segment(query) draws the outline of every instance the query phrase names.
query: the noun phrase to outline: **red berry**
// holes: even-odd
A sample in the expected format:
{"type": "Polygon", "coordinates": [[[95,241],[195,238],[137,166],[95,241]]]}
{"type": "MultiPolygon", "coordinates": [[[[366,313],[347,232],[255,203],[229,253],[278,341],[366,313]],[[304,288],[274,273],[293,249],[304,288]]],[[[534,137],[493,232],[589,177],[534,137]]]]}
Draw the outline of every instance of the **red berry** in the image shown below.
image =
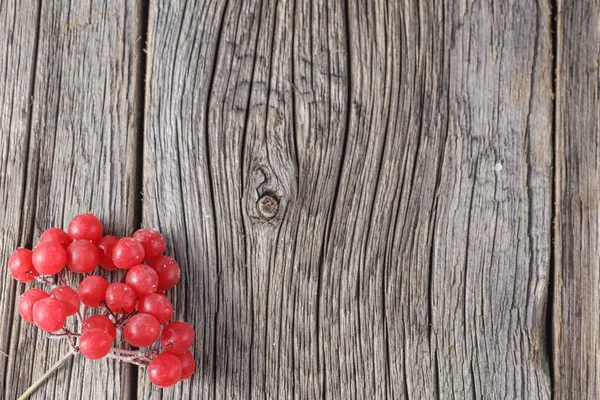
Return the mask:
{"type": "Polygon", "coordinates": [[[53,242],[42,242],[32,252],[32,262],[34,267],[40,274],[49,275],[54,275],[63,269],[66,263],[66,253],[64,249],[60,244],[53,242]]]}
{"type": "Polygon", "coordinates": [[[100,220],[91,213],[76,215],[70,223],[67,232],[71,240],[89,240],[95,243],[99,241],[103,234],[103,228],[100,220]]]}
{"type": "Polygon", "coordinates": [[[106,290],[106,296],[105,301],[108,308],[114,312],[119,314],[130,313],[134,310],[137,302],[137,297],[132,287],[126,284],[120,283],[111,283],[106,290]]]}
{"type": "Polygon", "coordinates": [[[140,229],[133,233],[132,237],[137,240],[143,245],[145,252],[145,259],[150,260],[158,257],[162,255],[166,248],[166,242],[163,236],[157,231],[148,228],[140,229]]]}
{"type": "Polygon", "coordinates": [[[33,282],[38,273],[34,268],[32,261],[32,251],[25,248],[19,248],[13,252],[8,261],[8,267],[12,277],[18,281],[23,282],[33,282]]]}
{"type": "Polygon", "coordinates": [[[19,298],[18,311],[22,318],[31,323],[33,323],[33,308],[36,302],[42,299],[49,297],[49,294],[41,290],[36,288],[32,288],[22,294],[19,298]]]}
{"type": "Polygon", "coordinates": [[[87,307],[97,308],[101,302],[105,300],[105,296],[109,283],[105,278],[93,275],[83,279],[78,288],[78,293],[81,300],[87,307]]]}
{"type": "Polygon", "coordinates": [[[172,318],[174,310],[172,305],[168,298],[162,294],[154,293],[140,298],[138,304],[138,311],[140,312],[149,314],[155,317],[162,326],[172,318]]]}
{"type": "Polygon", "coordinates": [[[115,338],[117,333],[116,328],[114,324],[107,316],[103,315],[95,315],[86,319],[82,326],[81,334],[82,334],[96,330],[100,330],[106,332],[113,338],[115,338]]]}
{"type": "Polygon", "coordinates": [[[104,269],[109,270],[115,270],[117,269],[112,260],[112,253],[114,245],[120,240],[114,236],[108,235],[103,237],[102,237],[98,243],[98,247],[100,251],[100,264],[104,269]]]}
{"type": "Polygon", "coordinates": [[[136,265],[141,264],[144,259],[144,248],[142,244],[133,238],[126,237],[121,239],[114,245],[113,250],[112,259],[116,267],[124,269],[128,269],[136,265]]]}
{"type": "Polygon", "coordinates": [[[182,375],[181,380],[188,379],[195,371],[195,360],[191,352],[188,349],[186,352],[179,354],[173,354],[179,358],[182,364],[182,375]]]}
{"type": "Polygon", "coordinates": [[[194,330],[190,324],[182,321],[173,321],[164,327],[160,337],[162,346],[167,352],[174,353],[182,353],[189,349],[192,345],[194,340],[194,330]]]}
{"type": "Polygon", "coordinates": [[[99,330],[94,330],[82,334],[79,343],[79,350],[86,358],[94,360],[102,358],[110,352],[114,338],[105,331],[99,330]]]}
{"type": "Polygon", "coordinates": [[[181,361],[174,355],[167,353],[163,353],[158,355],[149,363],[147,373],[152,383],[161,388],[166,388],[174,385],[182,378],[182,368],[181,361]]]}
{"type": "Polygon", "coordinates": [[[126,324],[123,333],[125,338],[132,346],[141,347],[145,347],[151,345],[158,339],[160,332],[160,324],[153,316],[143,313],[138,313],[130,318],[126,324]]]}
{"type": "Polygon", "coordinates": [[[53,227],[46,230],[40,237],[40,243],[47,242],[54,242],[60,244],[65,250],[72,241],[69,237],[66,232],[58,228],[53,227]]]}
{"type": "Polygon", "coordinates": [[[149,266],[142,264],[135,266],[128,271],[126,277],[126,283],[133,288],[138,296],[148,295],[156,291],[159,281],[156,271],[149,266]]]}
{"type": "Polygon", "coordinates": [[[70,270],[77,273],[85,273],[93,271],[99,264],[100,258],[99,250],[95,244],[88,240],[74,240],[68,247],[66,251],[67,257],[67,265],[70,270]]]}
{"type": "Polygon", "coordinates": [[[33,320],[36,326],[47,332],[54,332],[62,328],[65,324],[67,315],[66,316],[65,306],[61,301],[52,297],[49,297],[38,300],[33,307],[33,320]]]}
{"type": "Polygon", "coordinates": [[[50,295],[55,298],[61,301],[65,306],[65,311],[67,316],[73,315],[79,310],[80,304],[80,299],[78,293],[69,286],[58,286],[50,291],[50,295]]]}
{"type": "Polygon", "coordinates": [[[161,256],[151,262],[150,266],[157,272],[159,280],[158,289],[161,290],[166,290],[170,289],[176,285],[180,281],[181,272],[179,267],[177,263],[173,258],[166,256],[161,256]]]}

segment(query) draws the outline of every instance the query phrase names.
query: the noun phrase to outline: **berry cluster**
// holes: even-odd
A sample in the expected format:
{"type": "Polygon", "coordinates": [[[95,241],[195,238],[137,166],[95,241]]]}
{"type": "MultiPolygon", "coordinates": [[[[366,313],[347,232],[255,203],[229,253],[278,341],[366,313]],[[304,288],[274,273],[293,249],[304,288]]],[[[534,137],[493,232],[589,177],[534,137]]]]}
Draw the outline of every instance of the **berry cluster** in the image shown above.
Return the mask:
{"type": "Polygon", "coordinates": [[[41,235],[39,243],[33,250],[19,248],[11,255],[8,264],[11,275],[20,282],[43,282],[53,288],[48,292],[33,287],[19,297],[18,311],[22,318],[49,333],[51,338],[67,338],[73,352],[79,352],[88,359],[94,360],[108,357],[146,366],[149,379],[158,387],[168,387],[190,377],[195,369],[194,358],[190,350],[194,340],[194,328],[184,321],[170,321],[175,310],[163,291],[173,288],[180,279],[180,268],[173,258],[163,255],[166,247],[165,239],[159,232],[149,229],[140,229],[130,237],[103,236],[103,225],[92,213],[77,215],[70,223],[66,232],[58,228],[50,228],[41,235]],[[126,270],[120,282],[111,283],[102,276],[91,274],[99,265],[106,270],[126,270]],[[118,331],[131,346],[139,348],[153,346],[146,351],[121,349],[113,346],[118,331]],[[76,289],[70,287],[74,278],[71,273],[86,275],[76,289]],[[67,328],[68,316],[74,316],[73,325],[80,330],[67,328]],[[96,315],[87,316],[88,309],[96,309],[96,315]]]}

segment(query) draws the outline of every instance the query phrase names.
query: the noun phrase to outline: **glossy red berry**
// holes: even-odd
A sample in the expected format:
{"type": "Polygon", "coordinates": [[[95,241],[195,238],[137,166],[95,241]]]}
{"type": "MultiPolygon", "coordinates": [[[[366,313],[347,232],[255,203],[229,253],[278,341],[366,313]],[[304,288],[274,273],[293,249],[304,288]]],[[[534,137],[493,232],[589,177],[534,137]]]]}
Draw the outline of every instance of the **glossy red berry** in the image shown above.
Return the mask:
{"type": "Polygon", "coordinates": [[[181,276],[181,272],[179,267],[177,263],[173,258],[166,256],[161,256],[151,262],[150,266],[156,271],[159,279],[158,290],[167,290],[173,288],[179,281],[181,276]]]}
{"type": "Polygon", "coordinates": [[[36,326],[47,332],[54,332],[60,329],[64,326],[67,317],[64,304],[59,300],[52,297],[49,297],[38,300],[33,307],[33,320],[36,326]]]}
{"type": "Polygon", "coordinates": [[[138,296],[148,295],[155,292],[158,286],[159,280],[158,276],[155,270],[147,265],[141,264],[131,268],[127,273],[125,282],[133,288],[138,296]]]}
{"type": "Polygon", "coordinates": [[[194,330],[190,324],[182,321],[173,321],[164,327],[160,337],[161,341],[161,345],[167,352],[174,353],[183,353],[191,347],[194,341],[194,330]]]}
{"type": "Polygon", "coordinates": [[[50,295],[55,298],[61,301],[65,306],[65,311],[67,316],[73,315],[79,310],[80,304],[80,299],[78,293],[69,286],[58,286],[50,291],[50,295]]]}
{"type": "Polygon", "coordinates": [[[195,360],[191,352],[188,349],[186,352],[179,354],[173,354],[180,359],[182,366],[182,375],[181,380],[188,379],[195,371],[195,360]]]}
{"type": "Polygon", "coordinates": [[[54,242],[60,244],[65,250],[72,241],[67,234],[67,233],[60,229],[55,227],[46,230],[40,237],[40,243],[47,242],[54,242]]]}
{"type": "Polygon", "coordinates": [[[119,314],[130,313],[134,310],[137,302],[137,297],[132,287],[126,284],[120,283],[114,283],[109,285],[106,291],[106,296],[105,301],[108,308],[114,312],[119,314]]]}
{"type": "Polygon", "coordinates": [[[32,251],[25,248],[19,248],[13,252],[8,261],[8,267],[12,277],[18,281],[23,282],[32,282],[38,274],[33,265],[32,260],[32,251]]]}
{"type": "Polygon", "coordinates": [[[145,252],[145,259],[150,260],[158,257],[162,255],[166,248],[166,242],[163,236],[157,231],[148,228],[140,229],[133,233],[132,237],[137,240],[143,245],[145,252]]]}
{"type": "Polygon", "coordinates": [[[144,347],[149,346],[155,342],[159,337],[161,328],[159,322],[151,315],[143,313],[139,313],[128,319],[123,332],[125,338],[132,346],[139,347],[144,347]]]}
{"type": "Polygon", "coordinates": [[[138,304],[138,311],[149,314],[155,317],[160,324],[163,325],[169,321],[172,317],[174,312],[172,304],[166,296],[162,294],[154,293],[140,298],[138,304]]]}
{"type": "Polygon", "coordinates": [[[40,274],[47,275],[54,275],[63,269],[66,264],[66,253],[64,249],[60,244],[53,242],[42,242],[32,252],[32,262],[34,267],[40,274]]]}
{"type": "Polygon", "coordinates": [[[105,278],[93,275],[83,279],[78,288],[78,293],[81,300],[86,306],[94,308],[99,307],[100,303],[105,300],[105,296],[109,283],[105,278]]]}
{"type": "Polygon", "coordinates": [[[103,315],[95,315],[86,319],[82,326],[81,334],[85,333],[90,332],[94,330],[100,330],[106,332],[113,338],[115,338],[117,333],[116,328],[114,324],[107,316],[103,315]]]}
{"type": "Polygon", "coordinates": [[[68,246],[66,251],[67,257],[67,265],[70,270],[77,273],[85,273],[93,271],[99,264],[100,260],[100,254],[96,245],[88,240],[75,240],[68,246]]]}
{"type": "Polygon", "coordinates": [[[49,294],[41,290],[36,288],[32,288],[22,294],[19,298],[18,311],[21,317],[28,322],[33,323],[33,308],[36,302],[42,299],[49,297],[49,294]]]}
{"type": "Polygon", "coordinates": [[[112,253],[114,245],[120,240],[114,236],[108,235],[103,237],[102,237],[98,243],[98,247],[100,251],[100,264],[104,269],[109,270],[116,270],[117,268],[112,260],[112,253]]]}
{"type": "Polygon", "coordinates": [[[83,356],[89,359],[96,360],[105,357],[110,351],[114,338],[109,335],[106,331],[98,330],[92,330],[81,335],[79,342],[79,350],[83,356]]]}
{"type": "Polygon", "coordinates": [[[133,238],[127,237],[121,239],[114,245],[113,250],[112,259],[116,267],[124,269],[129,269],[134,266],[141,264],[144,259],[144,248],[142,244],[133,238]]]}
{"type": "Polygon", "coordinates": [[[165,388],[172,386],[179,382],[182,376],[182,367],[181,362],[178,357],[168,353],[163,353],[158,355],[149,363],[147,372],[150,380],[153,383],[158,387],[165,388]]]}
{"type": "Polygon", "coordinates": [[[69,224],[67,232],[71,240],[89,240],[95,243],[99,241],[103,234],[103,228],[100,220],[91,213],[76,215],[69,224]]]}

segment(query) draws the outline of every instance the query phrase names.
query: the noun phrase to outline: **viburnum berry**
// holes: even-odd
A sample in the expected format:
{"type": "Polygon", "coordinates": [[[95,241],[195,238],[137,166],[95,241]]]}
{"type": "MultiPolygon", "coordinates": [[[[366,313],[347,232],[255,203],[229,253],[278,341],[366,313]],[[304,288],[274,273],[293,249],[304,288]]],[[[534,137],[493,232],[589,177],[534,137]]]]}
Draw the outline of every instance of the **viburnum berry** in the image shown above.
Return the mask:
{"type": "Polygon", "coordinates": [[[143,245],[145,253],[145,259],[151,260],[160,256],[163,254],[166,248],[166,242],[163,236],[157,231],[147,228],[142,228],[133,233],[132,237],[137,240],[143,245]]]}
{"type": "Polygon", "coordinates": [[[78,288],[78,293],[81,300],[87,307],[98,308],[101,302],[105,300],[106,293],[109,283],[105,278],[93,275],[83,279],[78,288]]]}
{"type": "Polygon", "coordinates": [[[105,301],[108,308],[115,313],[122,314],[129,314],[134,310],[137,302],[137,297],[132,287],[123,283],[111,283],[106,290],[106,296],[105,301]]]}
{"type": "Polygon", "coordinates": [[[66,232],[61,229],[53,227],[48,229],[41,234],[39,242],[41,243],[46,242],[54,242],[60,244],[65,250],[72,241],[69,237],[66,232]]]}
{"type": "Polygon", "coordinates": [[[74,217],[69,224],[67,232],[71,240],[88,240],[95,243],[99,241],[103,235],[103,228],[100,220],[91,213],[87,213],[85,214],[81,214],[74,217]]]}
{"type": "Polygon", "coordinates": [[[183,353],[191,347],[194,341],[194,328],[189,324],[182,321],[172,321],[164,327],[160,336],[161,345],[168,353],[183,353]]]}
{"type": "Polygon", "coordinates": [[[155,292],[158,286],[159,280],[158,276],[155,270],[147,265],[141,264],[131,268],[127,273],[125,282],[133,288],[138,296],[148,295],[155,292]]]}
{"type": "Polygon", "coordinates": [[[93,360],[99,359],[105,357],[110,351],[114,337],[113,337],[105,331],[99,330],[92,330],[82,334],[79,343],[79,351],[87,358],[93,360]]]}
{"type": "Polygon", "coordinates": [[[181,380],[188,379],[195,371],[195,360],[192,354],[188,349],[183,353],[172,353],[180,359],[182,366],[182,375],[181,380]]]}
{"type": "Polygon", "coordinates": [[[134,266],[141,264],[144,259],[144,254],[145,254],[143,245],[135,239],[128,237],[126,237],[119,240],[113,247],[112,258],[115,266],[122,269],[129,269],[134,266]]]}
{"type": "Polygon", "coordinates": [[[8,267],[12,277],[18,281],[23,282],[32,282],[38,274],[33,265],[32,260],[32,251],[25,248],[17,248],[10,257],[8,263],[8,267]]]}
{"type": "Polygon", "coordinates": [[[138,302],[138,311],[142,313],[146,313],[154,316],[161,325],[163,325],[169,321],[172,317],[174,312],[172,304],[164,294],[153,293],[149,295],[141,297],[138,302]]]}
{"type": "Polygon", "coordinates": [[[75,240],[68,246],[66,251],[67,257],[67,267],[72,271],[78,273],[85,273],[93,271],[100,263],[100,254],[97,246],[92,242],[88,240],[75,240]]]}
{"type": "Polygon", "coordinates": [[[64,326],[67,317],[64,304],[59,300],[52,297],[49,297],[38,300],[34,305],[32,314],[35,325],[47,332],[54,332],[60,329],[64,326]]]}
{"type": "Polygon", "coordinates": [[[159,337],[161,328],[159,322],[151,315],[143,313],[138,313],[130,318],[125,325],[123,333],[125,338],[130,345],[137,347],[144,347],[149,346],[155,342],[159,337]]]}
{"type": "Polygon", "coordinates": [[[100,330],[108,333],[113,339],[116,338],[117,333],[116,328],[114,324],[107,316],[103,315],[95,315],[86,319],[82,326],[82,334],[95,330],[100,330]]]}
{"type": "Polygon", "coordinates": [[[153,358],[149,363],[147,372],[150,380],[158,387],[165,388],[172,386],[179,382],[182,376],[182,365],[179,358],[172,354],[166,353],[162,353],[153,358]]]}
{"type": "Polygon", "coordinates": [[[181,273],[178,263],[172,258],[167,256],[161,256],[151,262],[150,266],[156,271],[159,279],[158,290],[167,290],[172,288],[178,283],[180,279],[181,273]]]}
{"type": "Polygon", "coordinates": [[[21,317],[30,323],[34,323],[33,316],[33,308],[36,302],[42,299],[49,297],[49,294],[41,290],[36,288],[32,288],[22,294],[19,298],[18,311],[21,317]]]}
{"type": "Polygon", "coordinates": [[[63,269],[66,264],[66,253],[64,248],[60,244],[53,242],[42,242],[32,252],[32,262],[34,267],[40,274],[47,275],[54,275],[63,269]]]}
{"type": "Polygon", "coordinates": [[[50,291],[50,296],[51,296],[59,300],[64,304],[65,308],[66,315],[68,316],[76,314],[79,309],[80,305],[80,298],[77,292],[68,286],[58,286],[50,291]]]}
{"type": "Polygon", "coordinates": [[[98,248],[100,252],[100,264],[104,269],[109,270],[116,270],[117,268],[112,260],[112,253],[114,245],[120,240],[115,236],[108,235],[103,237],[102,237],[98,243],[98,248]]]}

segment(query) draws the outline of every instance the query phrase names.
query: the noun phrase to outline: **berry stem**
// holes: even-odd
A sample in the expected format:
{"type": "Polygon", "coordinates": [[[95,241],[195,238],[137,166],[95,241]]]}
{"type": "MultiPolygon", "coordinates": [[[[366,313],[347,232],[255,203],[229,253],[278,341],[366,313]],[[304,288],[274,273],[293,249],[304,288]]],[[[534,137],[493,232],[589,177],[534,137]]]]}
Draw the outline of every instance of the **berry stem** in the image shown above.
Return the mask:
{"type": "Polygon", "coordinates": [[[56,363],[37,380],[17,399],[20,400],[24,400],[28,398],[47,378],[63,364],[72,356],[76,353],[75,349],[71,348],[71,350],[56,363]]]}

